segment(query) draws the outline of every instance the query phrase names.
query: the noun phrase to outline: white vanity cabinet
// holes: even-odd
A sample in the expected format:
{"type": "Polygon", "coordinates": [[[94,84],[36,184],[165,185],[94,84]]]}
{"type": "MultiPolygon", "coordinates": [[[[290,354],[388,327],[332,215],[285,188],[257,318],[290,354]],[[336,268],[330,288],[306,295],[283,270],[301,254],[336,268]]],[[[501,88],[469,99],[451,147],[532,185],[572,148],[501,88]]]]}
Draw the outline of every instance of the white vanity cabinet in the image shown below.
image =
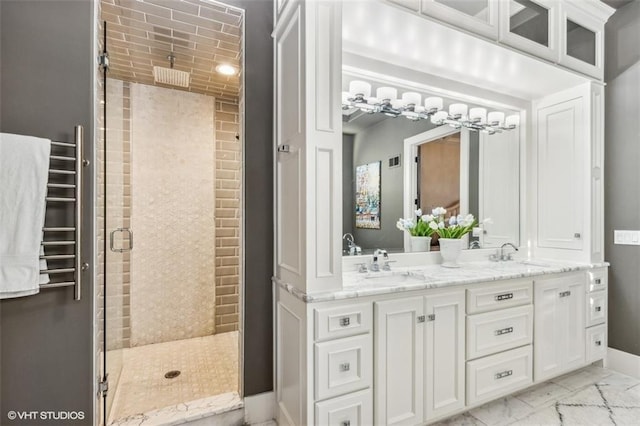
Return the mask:
{"type": "Polygon", "coordinates": [[[534,296],[535,316],[534,357],[534,377],[536,381],[542,381],[580,367],[585,364],[585,273],[575,273],[537,280],[535,284],[534,296]]]}
{"type": "Polygon", "coordinates": [[[586,321],[586,362],[593,362],[606,357],[607,345],[607,324],[608,302],[608,277],[606,268],[601,268],[589,272],[586,293],[586,310],[587,314],[586,321]]]}
{"type": "Polygon", "coordinates": [[[464,319],[465,296],[463,290],[430,296],[407,298],[375,302],[375,326],[374,339],[376,343],[374,355],[376,361],[374,399],[375,424],[418,424],[442,417],[460,410],[465,406],[464,343],[465,328],[464,319]]]}

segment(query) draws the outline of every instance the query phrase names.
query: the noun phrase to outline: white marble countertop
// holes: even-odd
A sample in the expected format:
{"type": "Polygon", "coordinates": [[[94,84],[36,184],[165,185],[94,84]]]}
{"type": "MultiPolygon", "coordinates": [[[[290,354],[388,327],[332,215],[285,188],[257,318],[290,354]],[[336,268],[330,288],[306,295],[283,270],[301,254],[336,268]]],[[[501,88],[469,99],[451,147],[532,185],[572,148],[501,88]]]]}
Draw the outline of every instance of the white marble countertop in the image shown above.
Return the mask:
{"type": "Polygon", "coordinates": [[[607,262],[595,264],[553,261],[546,260],[525,260],[494,262],[488,261],[480,261],[461,263],[459,268],[445,268],[438,264],[423,266],[400,267],[390,271],[360,273],[356,272],[343,272],[343,289],[334,291],[310,293],[305,293],[287,283],[274,277],[274,282],[285,290],[306,303],[312,303],[354,298],[368,296],[420,290],[512,279],[532,277],[543,275],[585,270],[609,266],[607,262]]]}

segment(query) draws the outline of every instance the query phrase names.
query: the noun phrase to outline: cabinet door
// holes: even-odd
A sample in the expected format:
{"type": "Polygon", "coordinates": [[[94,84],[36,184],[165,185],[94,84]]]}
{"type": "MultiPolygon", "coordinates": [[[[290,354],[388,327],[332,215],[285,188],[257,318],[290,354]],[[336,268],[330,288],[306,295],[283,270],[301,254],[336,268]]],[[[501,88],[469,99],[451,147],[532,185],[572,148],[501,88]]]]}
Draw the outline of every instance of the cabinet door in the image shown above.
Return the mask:
{"type": "Polygon", "coordinates": [[[565,315],[563,315],[562,300],[559,295],[563,290],[563,278],[554,278],[534,283],[534,374],[535,382],[555,375],[562,370],[562,353],[564,349],[562,344],[565,315]]]}
{"type": "Polygon", "coordinates": [[[585,361],[585,327],[586,323],[585,312],[585,277],[581,274],[576,274],[566,279],[564,292],[567,296],[562,297],[563,308],[567,316],[564,322],[566,335],[564,339],[565,345],[563,364],[565,370],[569,370],[581,367],[585,361]]]}
{"type": "Polygon", "coordinates": [[[538,183],[538,247],[581,250],[583,246],[583,224],[586,175],[584,163],[585,150],[589,147],[585,139],[583,102],[583,98],[576,98],[541,108],[537,111],[538,183]]]}
{"type": "Polygon", "coordinates": [[[500,5],[499,27],[500,31],[500,41],[506,44],[534,55],[554,62],[558,62],[558,35],[557,31],[559,14],[557,1],[549,0],[503,0],[500,5]]]}
{"type": "Polygon", "coordinates": [[[536,381],[543,380],[569,370],[578,368],[585,363],[585,274],[579,273],[556,278],[547,279],[535,283],[534,318],[534,376],[536,381]]]}
{"type": "Polygon", "coordinates": [[[599,79],[603,78],[604,70],[604,23],[587,14],[578,6],[565,1],[561,6],[560,21],[560,37],[561,43],[560,60],[561,64],[599,79]]]}
{"type": "Polygon", "coordinates": [[[436,19],[488,38],[496,41],[498,37],[498,0],[421,0],[422,13],[436,19]]]}
{"type": "Polygon", "coordinates": [[[424,356],[424,323],[420,322],[424,313],[424,301],[422,297],[375,302],[375,336],[374,403],[375,411],[374,416],[375,424],[393,425],[398,424],[418,424],[423,422],[424,356]]]}
{"type": "Polygon", "coordinates": [[[451,413],[463,408],[465,404],[465,305],[465,294],[463,290],[457,292],[425,297],[426,326],[425,357],[426,374],[425,407],[426,421],[451,413]]]}

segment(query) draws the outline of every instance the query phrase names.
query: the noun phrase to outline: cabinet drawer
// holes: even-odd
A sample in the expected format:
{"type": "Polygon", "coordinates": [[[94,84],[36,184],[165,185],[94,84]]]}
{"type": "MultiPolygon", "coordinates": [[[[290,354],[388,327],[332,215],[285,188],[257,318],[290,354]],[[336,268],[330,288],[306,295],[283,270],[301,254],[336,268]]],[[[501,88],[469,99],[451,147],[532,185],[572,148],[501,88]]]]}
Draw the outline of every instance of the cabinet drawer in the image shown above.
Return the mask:
{"type": "Polygon", "coordinates": [[[500,396],[507,394],[531,384],[533,380],[532,355],[532,345],[523,347],[472,361],[467,362],[467,405],[470,405],[494,399],[500,396]]]}
{"type": "Polygon", "coordinates": [[[587,346],[586,351],[586,363],[591,363],[605,358],[607,350],[607,328],[606,324],[597,326],[586,329],[586,342],[587,346]]]}
{"type": "Polygon", "coordinates": [[[318,341],[367,333],[372,329],[372,305],[367,303],[358,304],[328,308],[321,308],[315,309],[314,315],[315,325],[315,339],[318,341]]]}
{"type": "Polygon", "coordinates": [[[597,325],[606,322],[607,316],[607,291],[596,292],[587,294],[586,301],[587,306],[586,307],[587,316],[586,323],[586,327],[597,325]]]}
{"type": "Polygon", "coordinates": [[[315,343],[315,399],[320,400],[370,387],[372,382],[372,338],[370,333],[326,342],[315,343]]]}
{"type": "Polygon", "coordinates": [[[592,292],[606,289],[608,284],[608,271],[606,267],[601,269],[597,269],[588,272],[588,276],[589,280],[588,285],[588,292],[592,292]]]}
{"type": "Polygon", "coordinates": [[[467,313],[471,314],[490,311],[505,308],[531,304],[533,299],[532,295],[533,289],[533,284],[532,280],[519,280],[517,281],[510,281],[502,283],[490,285],[482,285],[477,288],[467,290],[467,313]]]}
{"type": "Polygon", "coordinates": [[[316,425],[329,426],[368,426],[373,424],[373,417],[372,394],[371,389],[362,391],[338,397],[325,401],[319,402],[315,404],[315,421],[316,425]]]}
{"type": "Polygon", "coordinates": [[[533,305],[524,306],[467,316],[467,359],[473,359],[532,343],[533,335],[533,305]]]}

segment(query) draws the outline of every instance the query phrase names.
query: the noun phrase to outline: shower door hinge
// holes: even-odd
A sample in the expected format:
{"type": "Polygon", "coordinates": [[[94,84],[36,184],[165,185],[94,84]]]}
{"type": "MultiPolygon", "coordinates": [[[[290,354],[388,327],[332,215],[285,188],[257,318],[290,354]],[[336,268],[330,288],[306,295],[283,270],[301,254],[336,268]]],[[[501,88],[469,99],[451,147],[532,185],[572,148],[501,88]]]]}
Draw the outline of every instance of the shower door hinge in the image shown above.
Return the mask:
{"type": "Polygon", "coordinates": [[[104,376],[103,380],[99,381],[98,384],[98,395],[104,397],[107,395],[109,387],[108,376],[108,374],[104,376]]]}
{"type": "Polygon", "coordinates": [[[98,64],[102,69],[107,70],[109,69],[109,56],[107,52],[104,52],[104,53],[98,56],[98,64]]]}

